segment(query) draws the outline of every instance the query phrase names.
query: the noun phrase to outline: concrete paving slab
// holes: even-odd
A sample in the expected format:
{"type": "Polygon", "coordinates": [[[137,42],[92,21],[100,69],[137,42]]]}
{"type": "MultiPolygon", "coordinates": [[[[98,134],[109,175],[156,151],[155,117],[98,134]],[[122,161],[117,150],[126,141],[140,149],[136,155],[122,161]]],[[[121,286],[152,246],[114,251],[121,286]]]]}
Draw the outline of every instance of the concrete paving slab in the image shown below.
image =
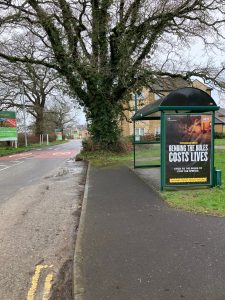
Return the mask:
{"type": "Polygon", "coordinates": [[[132,170],[145,182],[151,187],[155,190],[158,191],[160,190],[160,167],[155,167],[157,168],[137,168],[132,170]]]}

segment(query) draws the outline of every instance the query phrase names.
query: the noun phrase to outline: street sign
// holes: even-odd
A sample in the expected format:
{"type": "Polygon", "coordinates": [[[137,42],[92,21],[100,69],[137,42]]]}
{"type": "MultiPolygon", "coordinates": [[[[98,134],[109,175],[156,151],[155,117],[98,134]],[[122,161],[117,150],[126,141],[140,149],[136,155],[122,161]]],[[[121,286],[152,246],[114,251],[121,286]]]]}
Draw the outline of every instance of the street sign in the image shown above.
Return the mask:
{"type": "Polygon", "coordinates": [[[58,141],[62,141],[62,129],[58,129],[60,128],[56,129],[55,128],[56,140],[58,141]]]}
{"type": "Polygon", "coordinates": [[[17,128],[16,117],[16,113],[12,111],[0,111],[0,141],[16,141],[17,139],[17,128]]]}

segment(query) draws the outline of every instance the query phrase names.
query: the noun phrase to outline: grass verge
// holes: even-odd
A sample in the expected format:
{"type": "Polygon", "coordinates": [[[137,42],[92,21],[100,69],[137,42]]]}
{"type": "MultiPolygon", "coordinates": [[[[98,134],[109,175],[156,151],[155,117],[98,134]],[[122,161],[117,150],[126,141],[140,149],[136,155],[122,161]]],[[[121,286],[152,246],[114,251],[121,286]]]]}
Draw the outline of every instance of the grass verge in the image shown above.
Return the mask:
{"type": "MultiPolygon", "coordinates": [[[[201,213],[218,216],[225,216],[225,185],[220,186],[222,187],[218,187],[212,188],[187,190],[171,191],[165,191],[161,193],[166,202],[168,202],[171,207],[182,209],[196,213],[201,213]]],[[[223,183],[225,182],[225,150],[221,150],[215,149],[215,164],[216,168],[222,170],[222,183],[223,183]]]]}
{"type": "MultiPolygon", "coordinates": [[[[115,164],[125,164],[131,166],[133,166],[133,159],[134,155],[132,151],[125,153],[115,153],[115,152],[99,150],[100,151],[82,151],[76,158],[90,161],[93,165],[100,167],[107,166],[115,164]]],[[[136,165],[147,165],[159,163],[160,155],[160,149],[159,145],[138,145],[140,146],[136,146],[136,165]]]]}
{"type": "Polygon", "coordinates": [[[225,138],[221,139],[215,139],[215,145],[224,145],[225,147],[225,138]]]}
{"type": "Polygon", "coordinates": [[[36,148],[42,148],[56,145],[61,144],[66,142],[64,141],[57,141],[49,143],[49,145],[43,144],[42,145],[38,144],[32,144],[27,146],[27,147],[23,146],[17,147],[19,148],[7,147],[0,147],[0,156],[4,156],[14,154],[25,152],[36,148]]]}
{"type": "Polygon", "coordinates": [[[133,160],[133,156],[132,152],[129,152],[124,154],[111,152],[112,151],[106,151],[101,150],[97,151],[91,152],[88,151],[84,152],[82,151],[78,156],[77,155],[78,159],[87,160],[91,162],[94,166],[101,167],[108,166],[116,164],[125,164],[129,165],[133,163],[132,158],[133,160]]]}

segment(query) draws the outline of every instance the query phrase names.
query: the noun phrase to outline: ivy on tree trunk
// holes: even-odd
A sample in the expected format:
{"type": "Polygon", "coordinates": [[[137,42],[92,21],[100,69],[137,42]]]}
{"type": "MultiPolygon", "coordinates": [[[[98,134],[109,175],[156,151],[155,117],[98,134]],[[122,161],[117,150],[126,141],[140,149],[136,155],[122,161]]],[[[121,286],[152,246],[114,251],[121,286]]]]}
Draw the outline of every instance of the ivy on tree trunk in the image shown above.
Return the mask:
{"type": "Polygon", "coordinates": [[[90,122],[88,128],[94,143],[100,147],[106,149],[114,147],[118,140],[121,131],[118,125],[119,117],[119,108],[115,104],[113,105],[109,98],[99,97],[90,103],[94,103],[89,108],[88,118],[90,122]]]}

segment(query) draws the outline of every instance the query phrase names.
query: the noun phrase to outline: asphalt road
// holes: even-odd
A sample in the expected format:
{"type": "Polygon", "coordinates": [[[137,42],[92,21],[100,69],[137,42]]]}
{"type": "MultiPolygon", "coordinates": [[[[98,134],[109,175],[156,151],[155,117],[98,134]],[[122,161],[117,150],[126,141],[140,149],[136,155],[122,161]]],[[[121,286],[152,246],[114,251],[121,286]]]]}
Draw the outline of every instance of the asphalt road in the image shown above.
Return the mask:
{"type": "Polygon", "coordinates": [[[18,190],[34,183],[54,169],[58,167],[67,159],[75,156],[79,152],[80,146],[80,141],[71,141],[71,142],[42,149],[35,149],[31,151],[26,152],[9,156],[0,157],[0,203],[7,200],[7,197],[11,196],[17,192],[18,190]]]}
{"type": "Polygon", "coordinates": [[[51,291],[57,289],[57,285],[68,271],[70,261],[72,261],[75,233],[78,221],[79,202],[81,198],[85,173],[85,167],[82,162],[75,162],[73,158],[80,149],[80,141],[72,141],[65,144],[31,151],[24,153],[0,158],[0,256],[0,300],[25,300],[50,299],[51,291]]]}

